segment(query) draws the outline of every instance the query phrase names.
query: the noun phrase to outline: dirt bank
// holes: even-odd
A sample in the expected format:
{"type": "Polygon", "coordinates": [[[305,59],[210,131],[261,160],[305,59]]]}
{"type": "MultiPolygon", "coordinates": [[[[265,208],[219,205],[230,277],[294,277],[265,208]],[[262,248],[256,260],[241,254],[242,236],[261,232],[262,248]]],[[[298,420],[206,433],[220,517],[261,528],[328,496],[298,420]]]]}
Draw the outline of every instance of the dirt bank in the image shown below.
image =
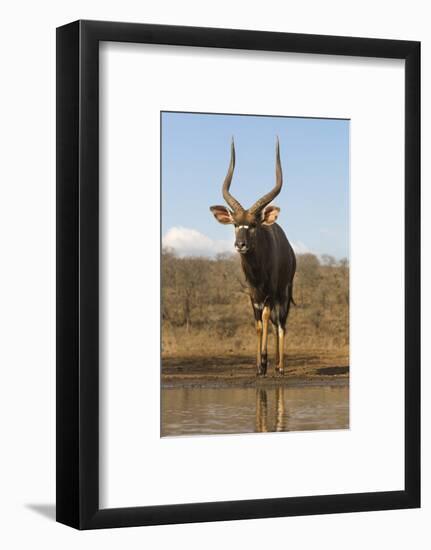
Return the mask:
{"type": "Polygon", "coordinates": [[[290,386],[309,385],[344,385],[349,383],[349,364],[347,356],[325,352],[315,352],[309,354],[303,353],[291,354],[288,358],[288,362],[283,376],[274,373],[274,365],[270,360],[266,377],[256,377],[255,357],[251,356],[230,354],[220,357],[197,355],[184,357],[166,356],[162,357],[162,387],[240,387],[286,385],[290,386]]]}

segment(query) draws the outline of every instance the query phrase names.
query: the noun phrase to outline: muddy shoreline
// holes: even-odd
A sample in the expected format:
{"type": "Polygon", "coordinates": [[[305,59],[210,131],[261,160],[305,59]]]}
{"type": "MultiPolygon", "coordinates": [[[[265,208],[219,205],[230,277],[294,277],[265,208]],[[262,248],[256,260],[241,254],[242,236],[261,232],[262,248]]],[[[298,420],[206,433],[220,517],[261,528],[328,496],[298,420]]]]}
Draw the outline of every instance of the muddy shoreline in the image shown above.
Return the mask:
{"type": "Polygon", "coordinates": [[[323,353],[305,354],[291,354],[283,376],[274,373],[274,365],[270,362],[266,376],[256,377],[256,371],[253,356],[231,355],[220,357],[211,357],[200,355],[181,357],[162,357],[162,389],[183,387],[194,388],[223,388],[234,387],[238,388],[287,386],[291,387],[308,386],[344,386],[349,384],[349,368],[348,359],[343,355],[332,353],[323,353]]]}

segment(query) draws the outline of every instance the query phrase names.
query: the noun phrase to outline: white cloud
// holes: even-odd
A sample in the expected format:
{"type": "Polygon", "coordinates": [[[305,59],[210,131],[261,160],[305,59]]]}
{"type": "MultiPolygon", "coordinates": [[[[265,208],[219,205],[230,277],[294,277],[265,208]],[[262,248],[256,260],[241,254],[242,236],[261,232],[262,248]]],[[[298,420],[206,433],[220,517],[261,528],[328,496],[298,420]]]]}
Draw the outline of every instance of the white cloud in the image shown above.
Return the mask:
{"type": "Polygon", "coordinates": [[[312,253],[308,247],[303,243],[301,241],[295,242],[290,241],[290,243],[296,254],[301,254],[312,253]]]}
{"type": "Polygon", "coordinates": [[[214,240],[194,229],[178,226],[180,227],[172,227],[164,236],[162,240],[163,247],[172,248],[178,256],[182,257],[187,256],[205,256],[212,257],[220,253],[234,253],[233,236],[231,240],[214,240]]]}
{"type": "MultiPolygon", "coordinates": [[[[179,257],[190,256],[200,256],[213,257],[220,253],[233,253],[235,252],[233,243],[234,239],[232,235],[232,240],[221,240],[213,239],[194,229],[179,226],[170,228],[163,237],[162,242],[163,248],[172,248],[179,257]]],[[[297,254],[302,254],[310,252],[307,246],[303,243],[299,241],[290,243],[297,254]]]]}

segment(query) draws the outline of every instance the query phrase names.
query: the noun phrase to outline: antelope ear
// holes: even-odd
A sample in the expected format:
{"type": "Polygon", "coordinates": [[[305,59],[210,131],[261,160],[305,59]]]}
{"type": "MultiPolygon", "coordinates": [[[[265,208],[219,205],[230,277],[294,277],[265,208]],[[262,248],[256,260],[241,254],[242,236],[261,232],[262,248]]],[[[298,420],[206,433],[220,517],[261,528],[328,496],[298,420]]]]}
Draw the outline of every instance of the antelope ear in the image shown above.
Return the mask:
{"type": "Polygon", "coordinates": [[[261,223],[264,225],[271,225],[277,220],[280,210],[280,208],[275,206],[268,206],[263,210],[262,215],[262,219],[261,223]]]}
{"type": "Polygon", "coordinates": [[[211,206],[210,209],[214,216],[217,220],[219,223],[226,224],[233,224],[234,222],[230,212],[229,211],[226,207],[218,205],[214,206],[211,206]]]}

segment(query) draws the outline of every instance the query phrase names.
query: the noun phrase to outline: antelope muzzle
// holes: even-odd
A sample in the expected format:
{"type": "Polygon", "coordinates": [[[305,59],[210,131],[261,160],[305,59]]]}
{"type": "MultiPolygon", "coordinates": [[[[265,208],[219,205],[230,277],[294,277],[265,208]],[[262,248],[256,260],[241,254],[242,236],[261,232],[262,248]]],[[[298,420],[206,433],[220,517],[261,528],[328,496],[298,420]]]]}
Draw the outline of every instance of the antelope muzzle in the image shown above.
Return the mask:
{"type": "Polygon", "coordinates": [[[239,226],[236,230],[235,249],[241,254],[245,254],[250,251],[251,247],[251,243],[250,243],[248,227],[246,226],[239,226]]]}

